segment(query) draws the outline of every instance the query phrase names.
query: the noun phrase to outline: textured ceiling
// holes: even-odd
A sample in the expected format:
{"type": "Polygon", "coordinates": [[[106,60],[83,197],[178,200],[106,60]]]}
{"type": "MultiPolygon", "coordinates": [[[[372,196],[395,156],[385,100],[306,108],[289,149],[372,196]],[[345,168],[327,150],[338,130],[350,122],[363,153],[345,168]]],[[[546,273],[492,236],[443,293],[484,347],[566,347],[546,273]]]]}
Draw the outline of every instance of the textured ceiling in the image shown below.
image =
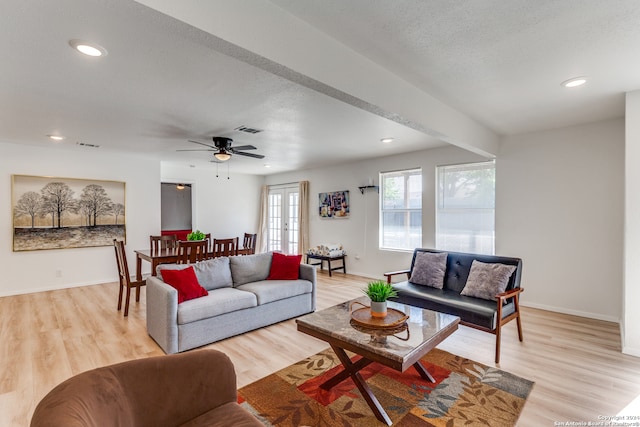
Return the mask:
{"type": "Polygon", "coordinates": [[[640,89],[640,3],[636,0],[535,0],[443,2],[438,0],[322,0],[271,0],[276,4],[441,100],[474,118],[499,134],[512,134],[559,127],[622,116],[624,112],[624,92],[640,89]],[[588,86],[568,91],[559,84],[573,76],[589,76],[588,86]]]}
{"type": "MultiPolygon", "coordinates": [[[[57,147],[84,150],[76,142],[99,145],[100,149],[139,152],[165,161],[211,167],[209,152],[175,152],[195,147],[186,140],[229,135],[237,145],[254,144],[265,160],[233,157],[231,171],[264,174],[313,167],[446,145],[392,111],[359,101],[351,95],[252,52],[130,0],[79,0],[37,1],[3,0],[0,81],[0,142],[51,145],[44,135],[59,133],[68,137],[57,147]],[[68,40],[76,38],[98,41],[110,54],[99,59],[85,57],[69,48],[68,40]],[[255,136],[234,131],[241,124],[265,130],[255,136]],[[397,138],[393,144],[379,143],[386,135],[397,138]]],[[[552,128],[623,116],[624,92],[640,88],[640,60],[637,54],[640,41],[640,1],[481,1],[458,3],[417,0],[322,0],[255,0],[249,5],[275,5],[285,14],[335,40],[356,58],[364,56],[424,93],[431,95],[499,135],[552,128]],[[560,82],[575,75],[588,75],[588,85],[570,91],[559,86],[560,82]]],[[[326,62],[339,75],[342,64],[326,62]]],[[[252,27],[237,25],[246,34],[252,35],[252,27]]]]}

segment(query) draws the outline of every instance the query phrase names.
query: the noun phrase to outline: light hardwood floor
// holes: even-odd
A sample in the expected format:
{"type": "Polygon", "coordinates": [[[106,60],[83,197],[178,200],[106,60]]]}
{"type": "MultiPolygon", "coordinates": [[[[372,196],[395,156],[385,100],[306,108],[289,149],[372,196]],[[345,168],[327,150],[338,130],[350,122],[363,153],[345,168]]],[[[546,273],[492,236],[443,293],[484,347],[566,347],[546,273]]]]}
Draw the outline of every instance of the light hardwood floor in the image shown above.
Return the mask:
{"type": "MultiPolygon", "coordinates": [[[[51,388],[74,374],[97,367],[128,360],[164,354],[146,332],[144,287],[140,303],[132,303],[128,319],[116,311],[117,283],[92,286],[0,298],[0,426],[27,426],[36,404],[51,388]]],[[[598,422],[598,416],[615,416],[640,394],[640,359],[620,353],[620,336],[617,324],[538,310],[523,308],[524,344],[518,341],[514,321],[504,328],[500,368],[536,382],[517,426],[553,426],[554,422],[573,421],[598,422]]],[[[293,319],[278,324],[207,346],[227,353],[235,364],[239,388],[328,347],[326,343],[297,332],[293,319]]],[[[461,326],[452,336],[438,346],[442,349],[493,367],[494,336],[461,326]]],[[[351,275],[335,274],[332,279],[323,273],[318,273],[318,310],[361,295],[361,290],[369,279],[351,275]]]]}

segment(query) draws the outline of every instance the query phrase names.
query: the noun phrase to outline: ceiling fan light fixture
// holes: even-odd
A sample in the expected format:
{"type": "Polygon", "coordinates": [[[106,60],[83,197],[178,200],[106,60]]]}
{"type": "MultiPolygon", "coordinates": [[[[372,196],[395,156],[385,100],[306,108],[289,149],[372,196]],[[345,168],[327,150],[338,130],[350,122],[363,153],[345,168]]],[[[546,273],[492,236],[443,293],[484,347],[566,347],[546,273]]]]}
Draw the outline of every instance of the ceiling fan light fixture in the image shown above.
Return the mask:
{"type": "Polygon", "coordinates": [[[223,151],[217,153],[215,153],[214,156],[217,160],[224,162],[224,161],[228,161],[231,157],[231,155],[223,151]]]}

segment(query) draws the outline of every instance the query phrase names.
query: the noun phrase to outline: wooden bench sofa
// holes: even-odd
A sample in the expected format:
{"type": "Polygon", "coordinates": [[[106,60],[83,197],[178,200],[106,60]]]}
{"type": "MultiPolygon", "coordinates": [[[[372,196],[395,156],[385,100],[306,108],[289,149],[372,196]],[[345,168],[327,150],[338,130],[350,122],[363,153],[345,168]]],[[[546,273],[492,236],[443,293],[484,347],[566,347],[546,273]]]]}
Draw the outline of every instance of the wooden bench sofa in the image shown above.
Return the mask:
{"type": "Polygon", "coordinates": [[[392,283],[392,276],[406,274],[408,280],[392,284],[399,294],[391,300],[411,305],[458,316],[461,320],[461,324],[496,335],[495,362],[500,363],[501,326],[516,318],[519,340],[523,341],[519,302],[519,294],[524,291],[520,286],[522,270],[522,260],[517,258],[442,251],[422,248],[414,250],[410,269],[390,272],[384,274],[387,278],[387,283],[392,283]],[[464,291],[470,278],[470,286],[464,291]]]}

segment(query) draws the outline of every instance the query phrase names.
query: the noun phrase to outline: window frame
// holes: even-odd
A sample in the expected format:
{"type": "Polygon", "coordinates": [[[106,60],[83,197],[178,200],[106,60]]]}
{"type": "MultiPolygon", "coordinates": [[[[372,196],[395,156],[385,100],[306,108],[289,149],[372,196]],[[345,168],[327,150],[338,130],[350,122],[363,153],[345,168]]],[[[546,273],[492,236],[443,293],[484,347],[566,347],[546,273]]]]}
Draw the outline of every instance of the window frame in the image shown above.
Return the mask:
{"type": "Polygon", "coordinates": [[[400,251],[412,252],[417,247],[422,247],[423,228],[422,224],[423,202],[424,189],[423,188],[423,176],[422,167],[382,172],[379,173],[380,192],[379,199],[379,237],[378,246],[379,250],[400,251]],[[417,214],[420,219],[419,230],[419,236],[415,239],[419,242],[413,243],[409,239],[409,244],[405,247],[385,246],[385,213],[399,213],[404,212],[406,218],[404,222],[405,234],[410,236],[411,232],[411,216],[417,214]],[[393,175],[404,176],[405,180],[403,200],[403,207],[391,209],[385,208],[385,178],[393,175]],[[414,208],[410,207],[411,198],[410,195],[412,192],[410,186],[407,184],[412,176],[419,176],[420,190],[418,193],[420,196],[419,208],[414,208]]]}
{"type": "MultiPolygon", "coordinates": [[[[436,167],[435,219],[435,246],[438,250],[462,252],[467,252],[490,255],[495,255],[495,207],[496,195],[495,191],[496,179],[496,164],[495,159],[487,161],[475,162],[447,165],[441,165],[436,167]],[[443,202],[444,198],[442,194],[444,190],[441,184],[441,179],[442,171],[458,169],[458,171],[469,170],[473,170],[473,166],[477,166],[476,170],[489,169],[493,169],[493,194],[492,207],[481,206],[471,207],[466,206],[448,207],[444,207],[443,202]],[[445,242],[443,242],[443,233],[441,233],[442,212],[447,210],[463,212],[466,210],[470,212],[475,210],[475,213],[492,213],[491,218],[492,230],[490,230],[490,250],[481,250],[487,246],[484,242],[479,243],[472,243],[470,237],[475,235],[473,234],[468,235],[467,246],[474,247],[469,249],[449,246],[445,246],[445,242]],[[480,250],[477,249],[479,244],[480,250]]],[[[481,218],[479,222],[484,222],[481,218]]]]}

